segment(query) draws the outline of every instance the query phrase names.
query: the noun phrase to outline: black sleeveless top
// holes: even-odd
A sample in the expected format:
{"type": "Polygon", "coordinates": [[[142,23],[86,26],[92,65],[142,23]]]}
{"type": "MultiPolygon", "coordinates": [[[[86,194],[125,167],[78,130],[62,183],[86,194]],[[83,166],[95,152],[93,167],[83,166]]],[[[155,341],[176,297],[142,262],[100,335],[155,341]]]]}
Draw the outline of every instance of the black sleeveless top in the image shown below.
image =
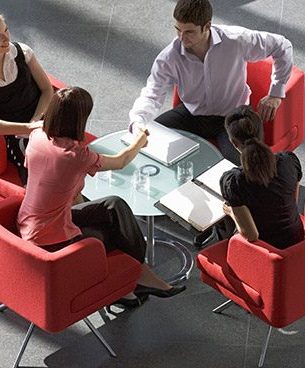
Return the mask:
{"type": "Polygon", "coordinates": [[[41,93],[41,92],[37,84],[33,78],[30,69],[26,63],[24,54],[19,44],[17,43],[13,43],[17,49],[17,54],[15,61],[17,65],[18,71],[17,77],[15,81],[7,85],[0,88],[0,119],[18,122],[29,122],[35,112],[41,93]]]}
{"type": "MultiPolygon", "coordinates": [[[[14,44],[17,49],[17,54],[15,61],[17,65],[18,71],[16,80],[9,84],[0,88],[0,119],[16,122],[29,122],[33,115],[36,109],[41,93],[40,89],[35,81],[27,64],[26,63],[24,54],[19,44],[14,42],[14,44]]],[[[27,170],[23,167],[24,159],[23,152],[20,147],[20,142],[27,144],[27,140],[21,140],[13,136],[6,136],[8,158],[17,166],[23,184],[25,184],[27,179],[27,170]]]]}

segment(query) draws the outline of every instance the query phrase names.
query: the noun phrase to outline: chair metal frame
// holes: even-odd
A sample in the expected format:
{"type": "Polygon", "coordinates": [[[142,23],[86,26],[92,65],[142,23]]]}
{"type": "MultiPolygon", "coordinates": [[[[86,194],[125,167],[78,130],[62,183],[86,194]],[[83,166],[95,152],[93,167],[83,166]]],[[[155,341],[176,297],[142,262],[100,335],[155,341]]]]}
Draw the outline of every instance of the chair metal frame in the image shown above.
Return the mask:
{"type": "MultiPolygon", "coordinates": [[[[263,367],[263,366],[265,359],[266,353],[267,351],[270,338],[273,327],[271,326],[269,326],[268,330],[267,335],[263,343],[261,352],[259,360],[258,365],[259,368],[263,367]]],[[[231,300],[229,299],[217,307],[213,309],[213,312],[219,314],[220,314],[229,307],[234,304],[236,304],[231,300]]]]}
{"type": "MultiPolygon", "coordinates": [[[[37,328],[34,323],[30,323],[30,325],[26,333],[26,334],[16,358],[13,368],[18,368],[21,360],[31,337],[35,327],[37,328]]],[[[96,337],[104,346],[108,351],[111,357],[117,357],[116,353],[113,350],[98,330],[87,317],[82,320],[86,323],[88,327],[96,337]]]]}

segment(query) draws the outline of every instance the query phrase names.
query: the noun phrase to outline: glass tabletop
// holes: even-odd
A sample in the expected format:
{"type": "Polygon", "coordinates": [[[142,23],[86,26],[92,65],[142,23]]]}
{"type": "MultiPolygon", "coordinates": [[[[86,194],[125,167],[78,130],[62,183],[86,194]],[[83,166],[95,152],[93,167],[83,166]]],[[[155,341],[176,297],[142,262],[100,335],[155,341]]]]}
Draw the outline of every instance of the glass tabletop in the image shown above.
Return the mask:
{"type": "MultiPolygon", "coordinates": [[[[165,214],[153,206],[162,196],[181,185],[176,176],[177,164],[168,167],[139,152],[134,160],[123,169],[114,171],[104,172],[99,172],[93,177],[87,175],[85,179],[85,186],[82,192],[89,200],[93,200],[112,195],[116,195],[124,199],[129,205],[136,216],[156,216],[165,214]],[[136,169],[147,168],[147,164],[149,169],[152,167],[155,168],[156,174],[150,177],[150,188],[146,191],[138,191],[134,186],[133,174],[136,169]]],[[[199,149],[184,158],[183,161],[192,161],[194,170],[194,178],[219,161],[223,158],[221,154],[214,145],[198,136],[191,133],[179,130],[180,133],[194,140],[200,144],[199,149]]],[[[99,153],[110,154],[115,154],[127,146],[119,139],[128,131],[122,130],[97,139],[89,145],[90,149],[99,153]]]]}

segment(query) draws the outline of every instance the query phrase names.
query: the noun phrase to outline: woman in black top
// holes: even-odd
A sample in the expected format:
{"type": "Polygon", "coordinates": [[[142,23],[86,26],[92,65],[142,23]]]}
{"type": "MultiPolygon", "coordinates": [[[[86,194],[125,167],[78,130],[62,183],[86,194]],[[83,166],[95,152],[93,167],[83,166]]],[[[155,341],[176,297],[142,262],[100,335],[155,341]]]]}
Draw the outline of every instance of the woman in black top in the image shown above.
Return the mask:
{"type": "Polygon", "coordinates": [[[273,154],[269,147],[263,143],[263,126],[259,117],[250,106],[241,106],[226,117],[225,126],[230,140],[240,153],[241,167],[235,168],[223,174],[220,183],[223,196],[225,200],[224,211],[235,221],[238,231],[250,241],[261,239],[278,248],[286,248],[304,239],[304,231],[297,207],[297,202],[299,182],[302,176],[301,165],[296,155],[291,152],[285,152],[273,154]]]}
{"type": "MultiPolygon", "coordinates": [[[[10,42],[10,35],[4,17],[0,14],[0,119],[5,121],[6,125],[3,128],[4,132],[8,127],[6,122],[14,122],[31,123],[41,119],[48,105],[53,94],[53,90],[46,74],[36,59],[31,49],[27,45],[10,42]]],[[[12,135],[7,135],[6,138],[8,158],[17,166],[21,179],[25,185],[27,177],[27,172],[23,165],[24,157],[20,144],[20,140],[12,135]]],[[[28,129],[15,129],[14,125],[10,131],[21,135],[23,131],[26,133],[28,129]]],[[[4,124],[0,120],[0,125],[4,124]]]]}

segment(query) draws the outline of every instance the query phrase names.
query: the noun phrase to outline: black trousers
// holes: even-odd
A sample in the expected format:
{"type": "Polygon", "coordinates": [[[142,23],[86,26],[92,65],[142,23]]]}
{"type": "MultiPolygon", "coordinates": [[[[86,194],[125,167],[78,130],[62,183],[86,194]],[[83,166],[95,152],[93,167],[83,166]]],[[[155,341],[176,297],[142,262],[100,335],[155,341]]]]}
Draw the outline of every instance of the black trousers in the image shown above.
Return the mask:
{"type": "Polygon", "coordinates": [[[162,114],[155,119],[159,123],[170,128],[175,128],[191,132],[205,139],[215,139],[218,147],[223,156],[235,164],[240,166],[240,156],[238,152],[229,140],[224,127],[224,117],[212,115],[208,116],[203,116],[201,115],[195,116],[190,113],[182,103],[176,107],[162,114]]]}
{"type": "Polygon", "coordinates": [[[128,254],[142,263],[145,261],[146,243],[135,217],[127,203],[119,197],[115,196],[110,196],[104,198],[79,204],[72,207],[72,217],[73,223],[81,228],[84,237],[95,237],[103,241],[107,252],[118,249],[128,254]]]}
{"type": "Polygon", "coordinates": [[[94,237],[103,241],[107,252],[118,249],[130,255],[141,263],[144,263],[146,250],[146,242],[135,218],[128,204],[122,198],[115,196],[110,196],[104,198],[79,204],[72,207],[72,221],[81,229],[82,234],[66,241],[54,244],[44,245],[42,248],[50,252],[55,252],[79,240],[90,237],[94,237]]]}

